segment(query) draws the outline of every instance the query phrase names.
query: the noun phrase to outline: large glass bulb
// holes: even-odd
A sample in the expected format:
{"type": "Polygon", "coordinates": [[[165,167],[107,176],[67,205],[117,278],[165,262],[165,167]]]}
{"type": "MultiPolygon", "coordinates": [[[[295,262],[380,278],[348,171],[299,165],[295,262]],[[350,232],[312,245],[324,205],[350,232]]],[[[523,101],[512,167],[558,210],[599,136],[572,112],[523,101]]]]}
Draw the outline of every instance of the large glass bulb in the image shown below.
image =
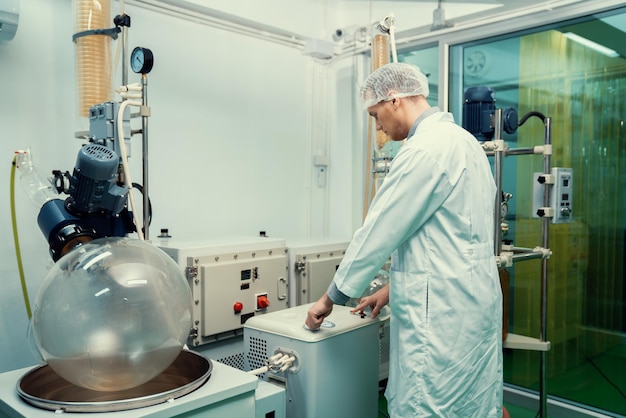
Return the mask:
{"type": "Polygon", "coordinates": [[[167,254],[145,241],[118,237],[94,240],[75,249],[57,261],[45,278],[38,292],[32,319],[32,329],[36,344],[43,358],[55,372],[73,384],[93,390],[104,391],[122,390],[134,387],[146,382],[166,369],[178,357],[191,328],[191,292],[181,269],[167,254]]]}

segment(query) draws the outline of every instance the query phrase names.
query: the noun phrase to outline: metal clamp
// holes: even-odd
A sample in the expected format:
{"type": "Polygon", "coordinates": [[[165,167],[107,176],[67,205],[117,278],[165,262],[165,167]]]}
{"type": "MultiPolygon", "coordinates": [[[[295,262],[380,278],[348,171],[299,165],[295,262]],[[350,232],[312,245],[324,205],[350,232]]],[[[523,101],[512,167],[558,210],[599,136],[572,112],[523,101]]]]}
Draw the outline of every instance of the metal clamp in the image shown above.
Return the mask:
{"type": "Polygon", "coordinates": [[[76,42],[77,39],[85,36],[96,35],[105,35],[110,36],[114,39],[117,39],[118,35],[122,30],[118,27],[107,29],[95,29],[83,31],[76,33],[72,36],[72,42],[76,42]]]}

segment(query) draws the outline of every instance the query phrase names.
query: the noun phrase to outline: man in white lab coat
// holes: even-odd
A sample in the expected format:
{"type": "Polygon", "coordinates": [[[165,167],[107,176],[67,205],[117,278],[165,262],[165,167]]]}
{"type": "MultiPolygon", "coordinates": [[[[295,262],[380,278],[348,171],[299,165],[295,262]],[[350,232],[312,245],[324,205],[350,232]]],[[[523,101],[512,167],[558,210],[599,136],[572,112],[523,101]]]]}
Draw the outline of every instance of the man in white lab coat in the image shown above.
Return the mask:
{"type": "Polygon", "coordinates": [[[406,140],[392,161],[389,171],[371,204],[363,226],[357,230],[326,294],[310,307],[305,323],[310,329],[317,329],[332,310],[333,304],[345,304],[349,297],[359,297],[391,254],[391,283],[370,297],[363,298],[355,310],[361,312],[369,305],[375,317],[388,302],[391,310],[390,329],[390,368],[386,396],[391,417],[403,418],[416,417],[502,417],[502,296],[494,253],[494,210],[496,189],[488,160],[481,146],[472,135],[454,123],[453,116],[427,104],[428,80],[414,65],[394,63],[380,67],[365,80],[361,92],[367,112],[375,118],[377,130],[383,130],[394,140],[406,140]]]}

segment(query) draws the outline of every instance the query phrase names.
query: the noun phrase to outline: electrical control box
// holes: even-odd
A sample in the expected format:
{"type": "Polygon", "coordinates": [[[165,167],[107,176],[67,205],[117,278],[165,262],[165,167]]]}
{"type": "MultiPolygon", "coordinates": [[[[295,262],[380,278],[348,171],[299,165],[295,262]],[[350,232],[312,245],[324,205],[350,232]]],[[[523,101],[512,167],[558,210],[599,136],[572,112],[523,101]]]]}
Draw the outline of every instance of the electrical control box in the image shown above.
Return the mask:
{"type": "Polygon", "coordinates": [[[572,222],[573,210],[573,171],[571,168],[553,167],[549,176],[542,173],[534,173],[533,192],[533,211],[532,216],[535,218],[546,217],[550,217],[553,224],[572,222]],[[550,207],[544,207],[543,203],[543,199],[545,187],[550,187],[550,207]]]}
{"type": "MultiPolygon", "coordinates": [[[[89,110],[89,120],[90,128],[89,135],[98,143],[105,145],[109,148],[114,149],[119,155],[120,151],[120,142],[118,136],[118,125],[119,121],[117,117],[120,106],[119,102],[106,102],[91,106],[89,110]]],[[[127,149],[127,156],[131,157],[131,149],[129,144],[131,136],[130,115],[130,107],[125,107],[121,123],[122,123],[124,139],[127,149]]]]}
{"type": "Polygon", "coordinates": [[[289,276],[290,300],[290,307],[317,301],[325,292],[330,284],[349,244],[349,240],[343,241],[339,240],[335,241],[329,240],[327,241],[314,241],[288,242],[289,252],[289,264],[290,272],[289,276]]]}
{"type": "Polygon", "coordinates": [[[203,241],[194,241],[158,240],[159,247],[168,254],[180,265],[186,276],[192,292],[193,313],[190,343],[192,347],[242,335],[243,324],[251,317],[288,308],[288,258],[285,240],[262,237],[222,237],[203,241]]]}

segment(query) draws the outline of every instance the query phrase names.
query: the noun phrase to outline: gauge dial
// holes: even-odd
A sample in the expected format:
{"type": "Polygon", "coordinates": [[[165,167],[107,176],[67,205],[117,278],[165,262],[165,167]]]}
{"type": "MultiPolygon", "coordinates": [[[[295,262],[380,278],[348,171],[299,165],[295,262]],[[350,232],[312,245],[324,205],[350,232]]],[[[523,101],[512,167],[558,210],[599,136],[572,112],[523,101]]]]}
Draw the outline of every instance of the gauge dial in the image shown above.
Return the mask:
{"type": "Polygon", "coordinates": [[[153,66],[154,61],[152,52],[149,48],[137,47],[132,51],[131,58],[131,68],[135,73],[146,74],[150,72],[153,66]]]}

